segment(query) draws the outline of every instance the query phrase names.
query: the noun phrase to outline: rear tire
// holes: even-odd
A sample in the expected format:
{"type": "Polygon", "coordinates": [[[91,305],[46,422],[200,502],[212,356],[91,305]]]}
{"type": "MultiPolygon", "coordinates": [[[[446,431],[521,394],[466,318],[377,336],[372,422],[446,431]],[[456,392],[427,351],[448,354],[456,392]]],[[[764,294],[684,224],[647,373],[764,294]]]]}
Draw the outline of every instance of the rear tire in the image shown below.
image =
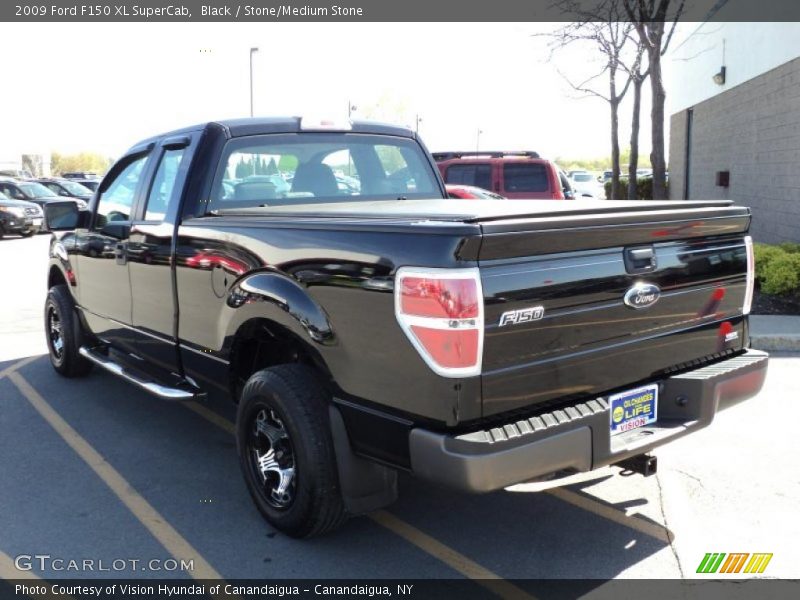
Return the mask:
{"type": "Polygon", "coordinates": [[[20,234],[23,238],[27,238],[33,236],[37,231],[32,229],[20,232],[20,234]]]}
{"type": "Polygon", "coordinates": [[[340,526],[347,518],[339,485],[337,467],[328,413],[330,397],[313,369],[299,364],[288,364],[265,369],[252,375],[243,388],[238,408],[236,428],[239,459],[247,487],[259,511],[276,528],[292,537],[309,538],[332,531],[340,526]]]}
{"type": "Polygon", "coordinates": [[[51,363],[56,371],[63,376],[71,378],[85,376],[91,371],[92,363],[79,354],[79,349],[83,343],[84,337],[80,324],[76,316],[73,301],[66,285],[59,285],[53,287],[49,290],[45,305],[44,315],[45,319],[45,332],[51,363]]]}

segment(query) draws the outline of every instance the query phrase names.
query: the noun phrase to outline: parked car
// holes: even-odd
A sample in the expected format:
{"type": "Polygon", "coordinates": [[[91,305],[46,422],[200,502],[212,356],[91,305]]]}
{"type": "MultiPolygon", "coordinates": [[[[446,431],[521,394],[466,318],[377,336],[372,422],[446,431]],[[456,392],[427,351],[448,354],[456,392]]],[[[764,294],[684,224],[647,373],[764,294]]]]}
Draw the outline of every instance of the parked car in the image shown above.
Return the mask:
{"type": "Polygon", "coordinates": [[[567,177],[571,179],[577,174],[585,174],[589,172],[585,170],[572,170],[567,172],[567,177]]]}
{"type": "Polygon", "coordinates": [[[473,186],[449,184],[446,184],[446,190],[448,194],[448,197],[458,199],[505,199],[503,196],[487,190],[473,186]]]}
{"type": "MultiPolygon", "coordinates": [[[[235,426],[240,468],[255,504],[268,521],[291,536],[308,537],[336,529],[349,516],[382,507],[396,499],[398,470],[469,492],[487,492],[522,482],[613,465],[648,476],[657,470],[650,450],[710,425],[717,411],[757,394],[765,379],[768,355],[749,349],[748,316],[753,293],[754,269],[749,209],[726,201],[648,202],[566,203],[554,200],[471,202],[449,199],[433,161],[412,130],[362,122],[332,125],[292,118],[216,121],[138,142],[112,167],[87,211],[70,201],[52,202],[44,207],[52,229],[44,320],[51,366],[64,377],[84,376],[96,365],[157,396],[171,401],[200,398],[211,389],[227,389],[238,406],[235,426]],[[243,159],[297,164],[291,189],[284,198],[226,196],[223,185],[243,159]],[[340,191],[331,165],[350,159],[360,178],[360,195],[340,191]],[[401,169],[413,177],[391,179],[401,169]]],[[[538,164],[523,160],[500,162],[500,167],[538,164]]],[[[726,456],[723,448],[705,448],[707,456],[726,456]]],[[[751,485],[744,472],[739,485],[751,485]]]]}
{"type": "Polygon", "coordinates": [[[605,192],[603,186],[589,173],[584,171],[582,172],[575,172],[570,179],[571,185],[577,198],[585,197],[601,199],[605,199],[605,192]]]}
{"type": "Polygon", "coordinates": [[[92,190],[74,180],[59,178],[40,178],[37,181],[54,192],[59,196],[63,198],[72,198],[88,202],[93,194],[92,190]]]}
{"type": "Polygon", "coordinates": [[[75,178],[70,180],[87,188],[92,192],[96,191],[96,190],[102,180],[98,178],[96,179],[81,179],[75,178]]]}
{"type": "Polygon", "coordinates": [[[92,172],[79,171],[77,172],[70,172],[62,173],[62,177],[66,179],[89,180],[100,180],[100,178],[97,174],[92,172]]]}
{"type": "Polygon", "coordinates": [[[28,237],[37,234],[43,225],[43,213],[40,207],[36,204],[26,201],[10,199],[0,191],[0,239],[9,234],[17,234],[23,237],[28,237]]]}
{"type": "MultiPolygon", "coordinates": [[[[10,198],[18,200],[23,200],[35,203],[43,207],[46,203],[61,198],[58,194],[47,187],[36,181],[28,180],[24,180],[0,179],[0,191],[10,198]]],[[[74,199],[80,209],[86,208],[87,204],[83,199],[74,199]]]]}
{"type": "Polygon", "coordinates": [[[446,183],[474,186],[492,191],[507,198],[522,199],[565,199],[565,193],[557,166],[551,161],[541,158],[538,153],[530,151],[523,152],[436,152],[433,156],[446,183]]]}

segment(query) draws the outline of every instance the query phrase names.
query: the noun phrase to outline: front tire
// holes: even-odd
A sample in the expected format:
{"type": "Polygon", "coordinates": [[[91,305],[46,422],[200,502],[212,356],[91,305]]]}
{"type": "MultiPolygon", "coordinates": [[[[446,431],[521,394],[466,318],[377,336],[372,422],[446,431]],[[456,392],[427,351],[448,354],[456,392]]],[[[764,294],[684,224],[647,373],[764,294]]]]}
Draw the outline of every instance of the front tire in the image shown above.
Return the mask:
{"type": "Polygon", "coordinates": [[[46,300],[44,313],[45,321],[45,330],[51,363],[56,371],[64,377],[79,377],[87,375],[92,367],[92,363],[78,353],[83,341],[83,336],[80,325],[74,311],[74,304],[66,285],[58,285],[50,289],[46,300]]]}
{"type": "Polygon", "coordinates": [[[338,482],[338,474],[328,414],[329,395],[311,368],[295,363],[265,369],[252,375],[243,388],[237,414],[237,447],[240,463],[248,490],[262,515],[276,528],[292,537],[307,538],[327,533],[339,527],[347,518],[338,482]]]}
{"type": "Polygon", "coordinates": [[[34,229],[31,229],[20,232],[20,234],[23,238],[27,238],[32,236],[37,233],[38,233],[38,231],[34,229]]]}

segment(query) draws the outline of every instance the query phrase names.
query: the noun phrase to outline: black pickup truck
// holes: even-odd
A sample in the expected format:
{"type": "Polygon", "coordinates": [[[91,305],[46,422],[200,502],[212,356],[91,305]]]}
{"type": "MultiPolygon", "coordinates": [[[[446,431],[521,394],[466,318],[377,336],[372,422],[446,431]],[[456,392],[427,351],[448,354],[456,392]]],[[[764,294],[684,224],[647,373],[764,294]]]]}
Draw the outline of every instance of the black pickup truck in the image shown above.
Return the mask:
{"type": "Polygon", "coordinates": [[[45,319],[52,365],[64,377],[83,376],[97,365],[166,400],[199,399],[217,388],[237,402],[237,446],[245,481],[258,508],[274,527],[303,538],[332,530],[346,518],[388,504],[396,497],[398,470],[475,493],[615,464],[646,474],[656,467],[649,450],[709,425],[718,410],[758,393],[766,374],[768,355],[749,349],[748,318],[754,283],[749,209],[726,202],[470,201],[448,199],[434,161],[413,131],[379,124],[319,122],[288,118],[214,122],[161,135],[137,144],[109,170],[86,211],[66,200],[46,205],[52,236],[45,319]]]}

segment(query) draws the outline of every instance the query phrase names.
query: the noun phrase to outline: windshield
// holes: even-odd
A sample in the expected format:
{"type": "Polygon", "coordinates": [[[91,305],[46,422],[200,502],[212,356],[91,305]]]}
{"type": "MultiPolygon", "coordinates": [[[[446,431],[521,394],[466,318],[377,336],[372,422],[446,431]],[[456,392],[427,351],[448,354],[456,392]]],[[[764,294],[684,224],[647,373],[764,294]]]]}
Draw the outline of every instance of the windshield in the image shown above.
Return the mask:
{"type": "Polygon", "coordinates": [[[212,193],[210,210],[247,207],[261,207],[350,202],[365,200],[443,198],[432,165],[417,143],[412,140],[395,136],[333,133],[302,133],[254,136],[235,139],[228,143],[216,177],[212,193]]]}
{"type": "Polygon", "coordinates": [[[593,177],[589,174],[576,174],[573,176],[573,180],[577,182],[588,182],[593,181],[593,177]]]}
{"type": "Polygon", "coordinates": [[[71,194],[79,197],[90,196],[93,192],[81,184],[69,181],[58,182],[64,188],[71,194]]]}
{"type": "Polygon", "coordinates": [[[18,184],[18,186],[26,196],[34,198],[37,197],[57,197],[57,194],[43,185],[38,183],[27,182],[18,184]]]}
{"type": "Polygon", "coordinates": [[[0,192],[0,200],[9,200],[9,199],[4,193],[0,192]]]}

